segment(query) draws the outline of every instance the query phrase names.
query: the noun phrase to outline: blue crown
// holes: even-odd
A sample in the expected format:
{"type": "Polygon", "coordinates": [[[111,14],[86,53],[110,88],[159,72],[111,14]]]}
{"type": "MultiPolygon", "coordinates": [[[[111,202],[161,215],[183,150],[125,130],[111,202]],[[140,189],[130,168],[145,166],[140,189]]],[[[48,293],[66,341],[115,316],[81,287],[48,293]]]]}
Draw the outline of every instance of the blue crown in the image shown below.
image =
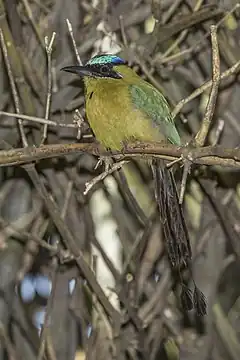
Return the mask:
{"type": "Polygon", "coordinates": [[[103,54],[101,55],[97,55],[92,58],[88,61],[86,65],[93,65],[110,64],[118,65],[122,64],[126,64],[126,61],[115,55],[107,54],[103,54]]]}

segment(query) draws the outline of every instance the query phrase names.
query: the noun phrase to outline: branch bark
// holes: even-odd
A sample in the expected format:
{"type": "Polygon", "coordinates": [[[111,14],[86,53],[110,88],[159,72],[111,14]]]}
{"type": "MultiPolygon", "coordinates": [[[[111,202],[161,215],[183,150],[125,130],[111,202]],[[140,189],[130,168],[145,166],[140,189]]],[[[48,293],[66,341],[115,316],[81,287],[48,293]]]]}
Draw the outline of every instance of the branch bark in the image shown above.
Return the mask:
{"type": "Polygon", "coordinates": [[[240,168],[240,148],[224,148],[221,146],[207,146],[199,148],[183,147],[185,146],[179,147],[169,144],[164,144],[159,142],[153,143],[139,143],[129,144],[122,152],[118,151],[112,151],[111,153],[101,148],[101,146],[96,143],[81,143],[59,144],[45,145],[38,148],[34,147],[20,148],[0,151],[0,166],[20,165],[43,159],[83,152],[98,156],[113,157],[119,161],[127,158],[138,157],[145,159],[153,158],[160,158],[171,161],[181,158],[187,158],[192,162],[196,164],[211,165],[216,165],[235,168],[240,168]]]}

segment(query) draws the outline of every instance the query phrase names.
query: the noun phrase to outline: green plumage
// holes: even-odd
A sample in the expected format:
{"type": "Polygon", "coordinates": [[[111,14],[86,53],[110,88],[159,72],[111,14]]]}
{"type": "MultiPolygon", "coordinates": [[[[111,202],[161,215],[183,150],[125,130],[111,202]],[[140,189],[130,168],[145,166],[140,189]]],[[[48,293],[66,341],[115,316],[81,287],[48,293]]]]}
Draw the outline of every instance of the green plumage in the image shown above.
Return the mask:
{"type": "Polygon", "coordinates": [[[144,81],[143,81],[136,85],[130,85],[130,91],[133,102],[138,109],[146,113],[156,125],[158,127],[158,131],[161,131],[168,140],[172,143],[177,145],[181,145],[181,140],[177,131],[170,112],[169,106],[166,100],[162,94],[156,89],[152,86],[144,81]]]}

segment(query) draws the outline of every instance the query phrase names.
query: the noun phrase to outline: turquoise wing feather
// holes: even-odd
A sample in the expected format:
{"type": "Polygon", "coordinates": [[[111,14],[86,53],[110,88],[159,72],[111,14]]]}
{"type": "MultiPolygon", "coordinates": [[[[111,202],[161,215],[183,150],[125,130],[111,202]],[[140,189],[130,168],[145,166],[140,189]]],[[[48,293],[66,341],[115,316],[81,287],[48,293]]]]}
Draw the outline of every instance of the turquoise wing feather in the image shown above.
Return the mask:
{"type": "Polygon", "coordinates": [[[181,145],[180,137],[176,128],[167,102],[163,95],[156,89],[148,83],[144,82],[143,84],[135,85],[130,85],[130,94],[133,102],[136,108],[141,111],[146,113],[147,116],[154,122],[157,127],[159,127],[159,131],[172,143],[177,145],[181,145]]]}

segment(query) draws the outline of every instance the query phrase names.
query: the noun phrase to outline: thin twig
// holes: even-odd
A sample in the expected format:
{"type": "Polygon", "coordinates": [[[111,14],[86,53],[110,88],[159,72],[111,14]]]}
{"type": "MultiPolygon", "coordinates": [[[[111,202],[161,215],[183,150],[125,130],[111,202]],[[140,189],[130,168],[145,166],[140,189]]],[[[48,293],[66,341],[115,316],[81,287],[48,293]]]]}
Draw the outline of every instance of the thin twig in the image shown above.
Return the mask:
{"type": "MultiPolygon", "coordinates": [[[[170,20],[174,13],[178,8],[182,2],[182,0],[175,0],[163,14],[162,23],[164,25],[170,20]]],[[[159,18],[158,20],[160,20],[159,18]]]]}
{"type": "Polygon", "coordinates": [[[184,160],[184,164],[182,176],[180,191],[179,199],[179,203],[182,204],[183,202],[186,186],[187,182],[187,178],[190,173],[191,169],[192,162],[188,158],[184,160]]]}
{"type": "MultiPolygon", "coordinates": [[[[165,58],[177,48],[180,44],[186,37],[189,31],[188,27],[187,29],[183,30],[174,42],[168,48],[162,56],[162,58],[165,58]]],[[[199,10],[203,2],[203,0],[198,0],[198,1],[194,7],[193,12],[195,12],[199,10]]]]}
{"type": "MultiPolygon", "coordinates": [[[[32,237],[29,237],[24,250],[25,250],[22,257],[21,266],[17,273],[16,280],[17,284],[21,283],[25,276],[30,270],[39,251],[39,243],[35,241],[32,237]]],[[[50,219],[44,220],[43,216],[39,216],[41,217],[37,217],[33,224],[32,231],[33,236],[37,236],[37,239],[41,239],[44,235],[49,225],[50,219]]],[[[55,245],[55,249],[48,255],[52,256],[56,254],[58,249],[55,245]]],[[[47,245],[52,246],[50,245],[46,243],[47,245]]]]}
{"type": "Polygon", "coordinates": [[[36,33],[37,38],[39,42],[43,49],[44,49],[44,43],[39,29],[38,26],[35,21],[33,16],[31,8],[28,2],[28,0],[21,0],[24,6],[28,17],[35,33],[36,33]]]}
{"type": "Polygon", "coordinates": [[[224,120],[220,119],[219,118],[218,122],[214,136],[214,140],[212,141],[212,145],[214,146],[218,144],[220,138],[223,130],[224,128],[225,123],[224,120]]]}
{"type": "Polygon", "coordinates": [[[69,207],[69,203],[71,198],[73,187],[73,182],[71,181],[69,181],[68,184],[66,191],[64,202],[61,213],[61,218],[64,219],[67,213],[67,211],[69,207]]]}
{"type": "Polygon", "coordinates": [[[125,30],[124,25],[124,20],[122,15],[120,15],[119,18],[120,27],[121,33],[123,44],[126,47],[124,48],[128,48],[128,43],[125,30]]]}
{"type": "Polygon", "coordinates": [[[81,66],[82,64],[82,62],[77,48],[76,43],[74,36],[71,21],[70,23],[69,19],[66,19],[67,24],[69,32],[72,42],[74,50],[76,57],[77,60],[79,65],[81,66]]]}
{"type": "Polygon", "coordinates": [[[106,177],[111,174],[115,171],[120,169],[125,164],[129,162],[129,161],[124,160],[113,164],[110,168],[106,170],[99,175],[95,177],[90,181],[85,184],[85,188],[84,195],[88,195],[87,194],[92,188],[94,186],[99,182],[103,180],[106,177]]]}
{"type": "Polygon", "coordinates": [[[46,340],[49,327],[49,323],[55,295],[56,286],[56,282],[58,265],[57,259],[55,256],[52,261],[52,269],[50,277],[50,279],[52,286],[50,295],[48,299],[47,304],[44,320],[44,321],[41,333],[40,341],[40,345],[38,353],[37,360],[41,360],[43,357],[45,349],[46,340]]]}
{"type": "Polygon", "coordinates": [[[26,239],[27,241],[32,240],[42,247],[50,251],[55,253],[57,250],[56,246],[48,244],[45,240],[41,239],[40,237],[36,235],[23,230],[18,229],[14,227],[15,226],[11,224],[6,221],[1,217],[0,218],[0,224],[4,231],[8,230],[7,231],[9,236],[13,236],[21,240],[22,239],[26,239]]]}
{"type": "MultiPolygon", "coordinates": [[[[48,42],[48,38],[46,35],[45,40],[45,45],[47,56],[47,76],[48,80],[47,93],[46,103],[45,110],[45,120],[49,119],[50,110],[52,93],[52,53],[53,45],[55,38],[56,34],[57,33],[53,32],[50,42],[48,42]]],[[[41,140],[41,145],[43,144],[47,137],[47,133],[48,125],[44,123],[42,142],[41,140]]]]}
{"type": "Polygon", "coordinates": [[[42,118],[38,117],[21,114],[13,113],[2,111],[0,111],[0,116],[3,115],[9,117],[13,117],[19,119],[25,120],[41,124],[45,124],[56,127],[76,128],[79,126],[79,125],[75,123],[71,124],[58,123],[52,120],[42,118]]]}
{"type": "Polygon", "coordinates": [[[212,55],[212,86],[206,109],[202,123],[200,129],[195,138],[196,146],[203,146],[206,140],[211,124],[215,109],[220,82],[221,78],[220,71],[220,63],[219,50],[218,46],[216,26],[212,25],[211,28],[212,55]]]}
{"type": "MultiPolygon", "coordinates": [[[[12,93],[14,100],[15,108],[17,113],[19,114],[20,112],[20,104],[17,90],[12,72],[10,62],[8,58],[8,53],[2,29],[0,27],[0,37],[1,45],[3,53],[8,75],[12,93]]],[[[21,119],[18,119],[18,122],[20,134],[23,146],[27,148],[28,144],[27,139],[25,134],[23,124],[21,119]]]]}
{"type": "Polygon", "coordinates": [[[176,159],[166,164],[166,167],[169,168],[170,168],[177,163],[181,162],[183,160],[182,156],[181,158],[176,159]]]}
{"type": "MultiPolygon", "coordinates": [[[[177,104],[172,112],[172,113],[173,118],[177,117],[176,116],[181,110],[185,104],[186,104],[200,95],[206,90],[210,87],[212,86],[212,80],[209,80],[198,88],[192,92],[192,94],[187,97],[183,99],[177,104]]],[[[220,79],[221,81],[225,79],[230,76],[238,73],[240,69],[240,60],[237,62],[231,67],[221,74],[220,79]]]]}
{"type": "MultiPolygon", "coordinates": [[[[209,37],[210,33],[210,31],[203,35],[203,36],[200,40],[195,42],[194,45],[189,48],[182,50],[179,52],[175,54],[166,57],[166,53],[163,55],[156,54],[156,56],[153,60],[151,64],[153,65],[157,63],[160,64],[168,63],[179,58],[194,52],[199,51],[205,40],[209,37]]],[[[226,19],[232,14],[240,7],[240,3],[237,3],[232,9],[225,13],[225,15],[216,23],[216,27],[219,28],[226,19]]]]}
{"type": "Polygon", "coordinates": [[[77,127],[78,128],[77,135],[77,139],[80,140],[82,135],[82,128],[85,122],[84,118],[83,117],[78,109],[76,109],[73,117],[73,122],[77,127]]]}

